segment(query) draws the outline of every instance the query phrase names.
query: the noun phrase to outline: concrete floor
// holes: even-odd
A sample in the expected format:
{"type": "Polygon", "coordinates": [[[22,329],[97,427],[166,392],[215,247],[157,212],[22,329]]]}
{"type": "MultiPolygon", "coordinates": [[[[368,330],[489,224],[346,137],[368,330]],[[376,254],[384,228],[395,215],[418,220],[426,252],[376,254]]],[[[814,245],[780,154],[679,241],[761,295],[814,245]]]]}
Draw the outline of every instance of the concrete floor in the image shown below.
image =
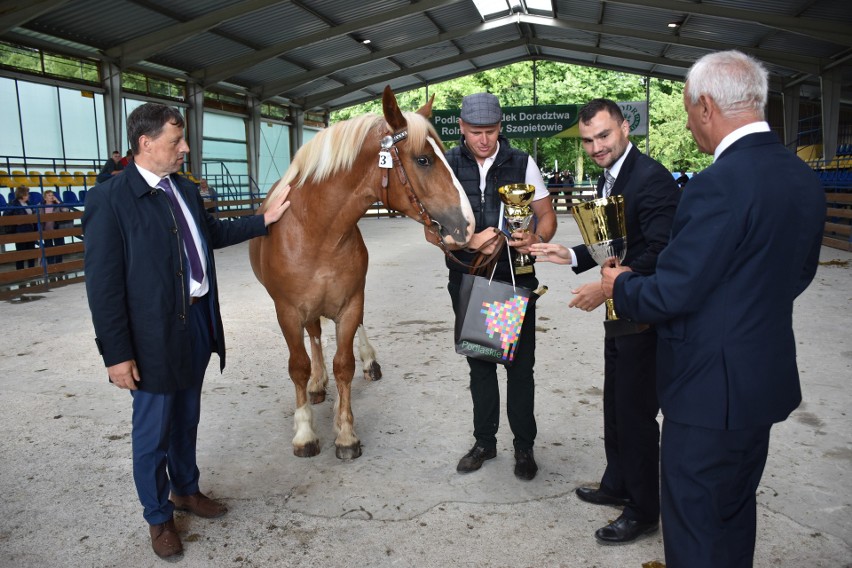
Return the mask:
{"type": "MultiPolygon", "coordinates": [[[[602,418],[602,314],[567,309],[571,286],[597,278],[596,270],[577,278],[566,267],[540,264],[539,277],[551,290],[539,303],[537,367],[538,478],[523,483],[512,475],[511,435],[503,413],[496,457],[478,472],[463,476],[455,473],[455,464],[472,443],[470,402],[465,361],[452,350],[452,318],[441,252],[422,241],[422,229],[409,219],[368,219],[360,223],[371,254],[365,319],[385,377],[371,384],[358,377],[353,384],[353,407],[364,454],[352,463],[335,459],[331,415],[336,390],[314,412],[323,452],[313,459],[294,458],[291,451],[294,393],[286,373],[287,355],[270,300],[250,271],[246,244],[216,252],[230,363],[221,376],[214,356],[206,380],[199,448],[202,490],[231,507],[227,516],[212,521],[179,514],[175,518],[186,548],[178,563],[187,567],[296,566],[365,567],[640,567],[664,560],[660,534],[625,547],[601,547],[592,532],[618,515],[618,509],[582,504],[572,493],[578,485],[596,482],[603,469],[602,418]]],[[[83,283],[36,295],[31,301],[0,303],[5,346],[0,355],[0,490],[0,567],[157,566],[163,562],[154,556],[132,482],[130,448],[130,396],[109,385],[94,343],[83,283]]],[[[795,317],[804,402],[788,421],[774,427],[769,458],[758,497],[758,536],[755,567],[852,567],[852,420],[850,416],[852,365],[852,277],[850,253],[824,248],[822,265],[813,284],[797,303],[795,317]]],[[[561,214],[556,241],[571,245],[581,241],[572,218],[561,214]]],[[[326,329],[326,362],[330,365],[333,337],[326,329]]]]}

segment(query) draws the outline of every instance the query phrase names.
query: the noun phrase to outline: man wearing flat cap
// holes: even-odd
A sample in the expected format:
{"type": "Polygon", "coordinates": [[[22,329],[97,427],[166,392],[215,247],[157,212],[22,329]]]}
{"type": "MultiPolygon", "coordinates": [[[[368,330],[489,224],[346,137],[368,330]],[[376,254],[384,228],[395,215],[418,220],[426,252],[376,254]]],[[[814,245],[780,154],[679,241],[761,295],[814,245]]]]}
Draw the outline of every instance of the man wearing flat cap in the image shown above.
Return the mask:
{"type": "MultiPolygon", "coordinates": [[[[512,148],[507,139],[500,134],[502,113],[498,98],[491,93],[478,93],[463,97],[459,124],[462,135],[459,146],[448,151],[446,157],[469,199],[476,218],[476,229],[468,249],[454,253],[461,262],[469,265],[477,252],[488,254],[494,251],[499,239],[501,220],[501,202],[497,189],[506,184],[525,183],[535,186],[534,200],[531,205],[534,215],[528,232],[515,231],[508,243],[513,257],[519,253],[528,253],[531,244],[551,240],[556,230],[556,219],[549,194],[537,165],[527,153],[512,148]]],[[[532,451],[537,431],[534,408],[535,303],[530,303],[526,314],[513,364],[507,368],[507,416],[514,438],[515,475],[520,479],[529,480],[535,478],[538,468],[532,451]]],[[[496,364],[468,357],[473,413],[475,444],[459,462],[457,468],[458,473],[468,473],[479,469],[485,461],[496,457],[496,437],[500,416],[500,399],[496,364]]],[[[454,311],[458,311],[460,283],[468,268],[447,257],[449,272],[449,289],[454,311]]],[[[512,283],[512,264],[507,254],[500,254],[493,278],[512,283]]],[[[534,271],[513,276],[517,285],[533,290],[539,286],[534,271]]]]}

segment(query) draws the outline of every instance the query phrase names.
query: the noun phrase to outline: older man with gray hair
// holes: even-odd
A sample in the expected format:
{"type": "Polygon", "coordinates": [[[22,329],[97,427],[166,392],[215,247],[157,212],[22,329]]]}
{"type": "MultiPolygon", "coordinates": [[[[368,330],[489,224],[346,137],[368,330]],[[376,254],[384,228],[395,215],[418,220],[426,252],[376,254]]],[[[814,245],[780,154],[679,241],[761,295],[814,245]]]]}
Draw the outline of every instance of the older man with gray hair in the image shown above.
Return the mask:
{"type": "Polygon", "coordinates": [[[767,458],[771,425],[784,420],[801,402],[792,320],[794,299],[811,283],[817,269],[825,214],[825,198],[818,176],[772,134],[764,118],[769,76],[761,62],[734,50],[702,56],[689,71],[684,93],[687,124],[700,150],[714,156],[714,164],[692,178],[682,197],[674,219],[671,240],[659,256],[655,274],[641,275],[619,265],[602,268],[604,294],[615,299],[615,309],[623,317],[656,324],[658,333],[657,390],[664,421],[661,444],[661,508],[667,568],[741,568],[753,565],[756,531],[756,493],[767,458]]]}

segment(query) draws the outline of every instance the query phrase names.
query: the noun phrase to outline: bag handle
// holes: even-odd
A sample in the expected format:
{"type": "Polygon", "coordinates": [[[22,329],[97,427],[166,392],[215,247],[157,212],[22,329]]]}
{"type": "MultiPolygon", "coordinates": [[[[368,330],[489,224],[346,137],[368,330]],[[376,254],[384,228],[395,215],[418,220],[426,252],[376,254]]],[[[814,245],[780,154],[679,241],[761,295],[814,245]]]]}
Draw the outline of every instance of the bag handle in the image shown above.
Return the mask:
{"type": "MultiPolygon", "coordinates": [[[[505,249],[509,258],[509,266],[512,283],[513,291],[515,291],[516,286],[513,267],[512,266],[512,261],[508,239],[505,235],[504,237],[506,244],[505,249]]],[[[489,279],[489,287],[496,272],[497,265],[496,258],[493,264],[493,266],[491,275],[489,279]]]]}

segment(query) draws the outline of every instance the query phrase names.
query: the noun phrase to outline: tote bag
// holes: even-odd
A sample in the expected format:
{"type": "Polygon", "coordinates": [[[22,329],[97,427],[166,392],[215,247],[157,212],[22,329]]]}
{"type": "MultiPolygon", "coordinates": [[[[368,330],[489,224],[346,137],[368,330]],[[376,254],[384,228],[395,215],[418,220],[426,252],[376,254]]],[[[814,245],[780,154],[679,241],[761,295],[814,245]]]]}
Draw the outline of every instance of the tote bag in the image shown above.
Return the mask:
{"type": "Polygon", "coordinates": [[[459,307],[455,324],[455,349],[457,353],[470,357],[487,361],[509,365],[513,362],[520,337],[521,329],[528,305],[531,300],[532,290],[514,285],[514,274],[512,284],[493,280],[494,270],[490,279],[469,274],[463,275],[459,293],[459,307]]]}

